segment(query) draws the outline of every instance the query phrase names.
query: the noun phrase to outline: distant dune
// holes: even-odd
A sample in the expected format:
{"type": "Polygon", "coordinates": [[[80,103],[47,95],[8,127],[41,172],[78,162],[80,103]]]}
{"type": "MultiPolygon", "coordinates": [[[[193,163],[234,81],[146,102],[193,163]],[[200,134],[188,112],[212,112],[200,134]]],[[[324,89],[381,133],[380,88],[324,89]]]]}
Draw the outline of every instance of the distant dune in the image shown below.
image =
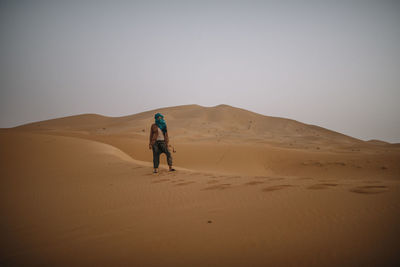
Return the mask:
{"type": "Polygon", "coordinates": [[[398,243],[400,231],[400,146],[377,140],[364,141],[320,127],[288,119],[267,116],[226,105],[205,108],[196,104],[157,109],[123,117],[108,117],[95,114],[85,114],[32,123],[8,129],[0,129],[1,227],[2,242],[0,256],[0,266],[354,266],[397,266],[400,262],[398,243]],[[166,118],[172,147],[177,152],[172,154],[176,172],[168,172],[164,154],[160,173],[152,174],[152,153],[148,147],[149,131],[155,112],[161,112],[166,118]]]}
{"type": "Polygon", "coordinates": [[[363,177],[367,175],[380,175],[396,177],[400,174],[399,151],[398,147],[382,141],[375,140],[366,142],[334,131],[288,119],[261,115],[256,113],[226,105],[220,105],[213,107],[204,107],[197,105],[186,105],[159,109],[122,117],[107,117],[95,114],[86,114],[32,123],[16,127],[11,130],[46,133],[83,138],[103,142],[117,147],[135,159],[148,162],[152,162],[152,155],[147,148],[149,131],[155,113],[160,112],[165,115],[172,144],[177,152],[174,156],[175,165],[196,170],[259,175],[269,174],[329,176],[341,173],[355,177],[363,177]],[[393,170],[390,172],[382,172],[381,167],[393,170]]]}

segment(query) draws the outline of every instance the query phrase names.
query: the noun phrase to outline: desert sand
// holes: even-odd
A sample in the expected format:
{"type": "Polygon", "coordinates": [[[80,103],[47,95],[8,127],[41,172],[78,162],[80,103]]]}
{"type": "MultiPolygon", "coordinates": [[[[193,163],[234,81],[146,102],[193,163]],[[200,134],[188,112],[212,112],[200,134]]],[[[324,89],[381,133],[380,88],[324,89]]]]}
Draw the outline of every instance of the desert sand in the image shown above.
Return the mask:
{"type": "Polygon", "coordinates": [[[400,264],[400,145],[376,140],[364,141],[316,126],[288,119],[266,116],[226,105],[206,108],[195,104],[157,109],[123,117],[109,117],[93,114],[86,114],[32,123],[13,128],[0,129],[1,219],[1,243],[0,266],[394,266],[400,264]],[[162,167],[157,175],[152,173],[152,152],[148,147],[150,127],[156,112],[161,112],[167,121],[171,144],[176,152],[172,154],[176,172],[167,172],[165,155],[161,156],[162,167]]]}

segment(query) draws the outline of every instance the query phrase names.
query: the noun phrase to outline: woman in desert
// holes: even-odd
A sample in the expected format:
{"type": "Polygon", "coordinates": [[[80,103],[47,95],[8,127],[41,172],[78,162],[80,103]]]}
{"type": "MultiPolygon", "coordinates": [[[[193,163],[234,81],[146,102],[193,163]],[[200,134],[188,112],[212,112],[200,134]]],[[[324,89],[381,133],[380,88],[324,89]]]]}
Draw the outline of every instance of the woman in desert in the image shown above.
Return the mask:
{"type": "Polygon", "coordinates": [[[151,125],[150,134],[150,138],[149,149],[153,149],[153,161],[154,173],[158,173],[158,169],[160,157],[161,153],[165,153],[167,157],[167,162],[169,167],[169,171],[176,171],[172,166],[172,157],[170,152],[168,148],[169,144],[169,141],[167,127],[163,114],[157,113],[154,118],[156,122],[151,125]]]}

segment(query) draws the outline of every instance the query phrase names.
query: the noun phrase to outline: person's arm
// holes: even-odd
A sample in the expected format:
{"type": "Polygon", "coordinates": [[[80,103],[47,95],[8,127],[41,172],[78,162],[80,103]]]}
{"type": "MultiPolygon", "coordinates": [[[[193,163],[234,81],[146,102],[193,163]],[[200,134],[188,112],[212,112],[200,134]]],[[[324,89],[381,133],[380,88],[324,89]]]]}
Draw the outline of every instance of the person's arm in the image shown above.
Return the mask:
{"type": "Polygon", "coordinates": [[[149,149],[152,149],[152,142],[153,128],[153,124],[150,129],[149,144],[149,149]]]}
{"type": "Polygon", "coordinates": [[[168,148],[169,141],[168,132],[168,131],[166,131],[164,135],[165,142],[168,148]]]}

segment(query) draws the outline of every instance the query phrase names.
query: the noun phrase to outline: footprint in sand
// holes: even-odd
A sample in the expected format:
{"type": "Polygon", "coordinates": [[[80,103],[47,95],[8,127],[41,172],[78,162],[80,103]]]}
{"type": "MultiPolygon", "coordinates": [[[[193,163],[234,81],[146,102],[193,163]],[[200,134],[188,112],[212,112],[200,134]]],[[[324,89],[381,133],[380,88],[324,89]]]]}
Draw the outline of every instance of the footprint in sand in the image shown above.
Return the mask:
{"type": "Polygon", "coordinates": [[[255,179],[267,179],[271,177],[268,176],[254,176],[255,179]]]}
{"type": "Polygon", "coordinates": [[[363,182],[365,183],[369,183],[367,184],[376,183],[381,183],[381,181],[373,180],[367,180],[365,181],[363,182]]]}
{"type": "Polygon", "coordinates": [[[299,177],[298,180],[312,180],[315,178],[309,177],[299,177]]]}
{"type": "Polygon", "coordinates": [[[232,185],[230,184],[219,184],[211,186],[201,189],[204,190],[223,190],[228,188],[232,185]]]}
{"type": "Polygon", "coordinates": [[[270,181],[275,181],[284,180],[284,178],[280,177],[272,177],[267,179],[270,181]]]}
{"type": "Polygon", "coordinates": [[[152,183],[160,183],[168,181],[170,181],[170,179],[160,179],[158,180],[152,181],[152,183]]]}
{"type": "Polygon", "coordinates": [[[308,189],[326,189],[334,187],[338,185],[339,184],[331,183],[322,183],[318,184],[312,185],[308,187],[306,188],[308,189]]]}
{"type": "Polygon", "coordinates": [[[284,189],[289,187],[293,187],[293,185],[278,185],[274,186],[270,186],[262,189],[262,191],[267,192],[275,191],[284,189]]]}
{"type": "Polygon", "coordinates": [[[183,182],[175,184],[177,186],[181,186],[188,185],[196,182],[192,181],[186,181],[188,182],[183,182]]]}
{"type": "Polygon", "coordinates": [[[365,194],[374,194],[386,192],[388,191],[388,187],[386,186],[374,185],[370,185],[372,186],[361,186],[355,187],[350,189],[350,192],[365,194]]]}
{"type": "Polygon", "coordinates": [[[265,182],[261,181],[251,181],[244,184],[245,185],[255,185],[262,184],[265,182]]]}

